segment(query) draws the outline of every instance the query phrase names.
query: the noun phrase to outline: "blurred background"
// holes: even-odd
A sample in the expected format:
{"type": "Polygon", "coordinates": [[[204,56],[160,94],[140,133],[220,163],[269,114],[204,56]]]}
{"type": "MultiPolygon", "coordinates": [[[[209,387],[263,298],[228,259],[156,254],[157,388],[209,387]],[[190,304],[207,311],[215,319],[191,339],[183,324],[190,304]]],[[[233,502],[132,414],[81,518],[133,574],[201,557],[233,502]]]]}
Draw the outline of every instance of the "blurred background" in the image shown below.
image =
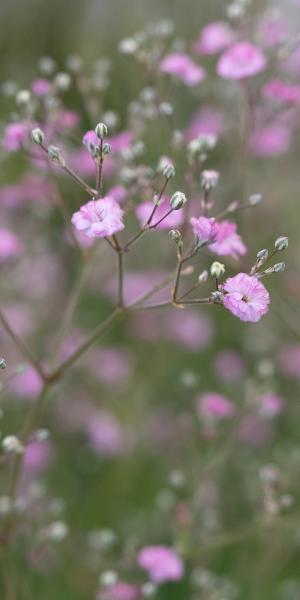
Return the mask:
{"type": "MultiPolygon", "coordinates": [[[[174,104],[173,129],[186,130],[197,112],[204,106],[220,112],[225,132],[206,165],[222,174],[216,197],[222,208],[242,195],[261,193],[264,201],[255,209],[238,213],[238,227],[249,252],[237,268],[249,268],[261,248],[271,248],[279,235],[289,236],[286,273],[267,279],[272,301],[270,312],[258,325],[244,324],[216,307],[138,315],[117,326],[52,392],[41,419],[41,427],[49,429],[51,438],[27,457],[19,540],[3,560],[2,597],[6,600],[87,600],[96,597],[100,573],[116,571],[122,580],[140,584],[147,579],[135,565],[138,549],[149,544],[175,545],[186,560],[186,575],[181,582],[164,584],[152,596],[162,600],[300,600],[300,481],[299,382],[300,378],[299,167],[299,105],[285,119],[290,135],[285,147],[265,155],[253,152],[248,158],[246,178],[242,183],[237,126],[241,91],[230,82],[216,82],[215,62],[208,58],[206,87],[191,91],[179,84],[170,87],[165,98],[174,104]],[[205,421],[199,412],[199,401],[207,393],[220,394],[235,408],[230,419],[205,421]],[[68,531],[42,537],[53,523],[64,524],[68,531]]],[[[133,64],[117,50],[120,41],[166,18],[174,23],[177,47],[191,51],[201,29],[209,22],[226,20],[225,3],[215,0],[72,0],[2,0],[0,4],[0,77],[3,90],[8,80],[25,89],[38,75],[40,58],[52,56],[59,71],[65,71],[68,56],[79,55],[88,73],[99,58],[111,60],[110,85],[101,94],[101,114],[89,113],[75,85],[65,94],[66,109],[78,111],[81,120],[67,140],[72,150],[81,144],[82,135],[111,110],[119,115],[118,131],[128,129],[128,106],[147,85],[139,65],[133,64]]],[[[17,330],[45,358],[79,269],[59,213],[48,207],[43,187],[42,198],[17,200],[15,187],[27,169],[24,157],[1,155],[1,221],[18,232],[25,249],[20,261],[9,268],[1,264],[1,304],[17,330]]],[[[66,341],[66,353],[109,312],[114,292],[114,257],[107,248],[100,251],[88,277],[66,341]]],[[[3,433],[18,432],[31,400],[38,392],[40,383],[30,368],[21,370],[24,361],[1,330],[1,354],[7,359],[7,372],[2,377],[3,433]]],[[[166,235],[159,233],[155,239],[144,239],[127,259],[127,294],[134,299],[174,267],[174,252],[166,235]]],[[[299,40],[299,2],[286,0],[268,3],[259,0],[248,7],[247,34],[258,41],[257,22],[265,16],[287,19],[293,42],[284,41],[283,56],[293,53],[299,40]]],[[[153,167],[160,157],[171,152],[169,127],[150,124],[144,132],[145,151],[141,163],[153,167]]],[[[62,177],[59,186],[71,212],[86,200],[72,182],[62,177]]],[[[284,78],[300,86],[300,61],[294,71],[278,70],[278,59],[270,59],[269,79],[284,78]]],[[[3,93],[0,98],[1,130],[14,115],[15,105],[9,94],[3,93]]],[[[176,187],[185,190],[184,152],[171,156],[176,165],[176,187]]],[[[7,468],[1,460],[1,487],[5,496],[7,468]]],[[[197,270],[209,267],[212,259],[207,252],[197,270]]],[[[118,173],[114,173],[106,187],[118,185],[118,173]]],[[[235,261],[227,261],[229,275],[237,270],[235,261]]],[[[36,168],[44,183],[49,177],[36,168]]],[[[134,221],[128,223],[134,233],[134,221]]]]}

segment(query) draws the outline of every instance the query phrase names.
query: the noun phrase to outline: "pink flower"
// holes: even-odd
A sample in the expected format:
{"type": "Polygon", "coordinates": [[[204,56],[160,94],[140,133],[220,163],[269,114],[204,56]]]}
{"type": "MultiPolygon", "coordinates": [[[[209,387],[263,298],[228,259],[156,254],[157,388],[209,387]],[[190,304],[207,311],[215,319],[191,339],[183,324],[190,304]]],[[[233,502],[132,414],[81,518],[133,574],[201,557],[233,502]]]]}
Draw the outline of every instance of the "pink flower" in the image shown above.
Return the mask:
{"type": "Polygon", "coordinates": [[[237,224],[226,220],[224,221],[216,222],[215,226],[216,230],[215,241],[210,246],[210,250],[220,256],[231,256],[234,258],[238,258],[238,256],[242,256],[247,253],[247,249],[241,238],[237,232],[237,224]]]}
{"type": "Polygon", "coordinates": [[[231,350],[226,350],[219,352],[216,356],[214,366],[215,371],[218,377],[222,379],[227,382],[237,380],[243,377],[245,372],[245,368],[243,360],[238,352],[231,350]]]}
{"type": "Polygon", "coordinates": [[[164,73],[171,75],[179,79],[184,83],[189,86],[193,86],[198,84],[203,80],[205,76],[205,72],[203,68],[194,63],[190,57],[186,54],[177,52],[178,53],[172,53],[168,55],[161,61],[160,66],[160,70],[164,73]]]}
{"type": "Polygon", "coordinates": [[[266,157],[278,157],[288,152],[291,144],[291,132],[289,128],[279,123],[273,123],[254,132],[250,140],[250,148],[257,156],[266,157]]]}
{"type": "Polygon", "coordinates": [[[5,229],[0,229],[0,262],[2,262],[14,258],[18,257],[22,251],[22,245],[18,238],[14,233],[9,230],[5,229]]]}
{"type": "Polygon", "coordinates": [[[14,378],[11,383],[11,388],[17,397],[25,398],[32,401],[35,401],[37,396],[39,395],[43,387],[43,383],[41,377],[37,371],[29,364],[22,373],[18,374],[14,378]]]}
{"type": "Polygon", "coordinates": [[[284,347],[280,350],[278,357],[278,365],[281,372],[286,376],[295,378],[300,380],[300,344],[291,344],[284,347]]]}
{"type": "Polygon", "coordinates": [[[205,106],[198,111],[197,111],[187,129],[185,134],[188,141],[196,138],[201,135],[208,135],[216,137],[219,137],[223,131],[224,127],[223,119],[223,115],[221,111],[217,109],[205,106]]]}
{"type": "MultiPolygon", "coordinates": [[[[175,228],[181,225],[183,221],[184,217],[182,209],[174,211],[157,226],[156,230],[162,230],[166,229],[175,228]]],[[[153,210],[154,206],[153,202],[149,201],[145,201],[137,207],[136,214],[139,220],[141,225],[144,225],[147,221],[153,210]]],[[[151,223],[153,225],[161,219],[170,209],[170,204],[168,198],[164,197],[161,203],[157,208],[151,223]]]]}
{"type": "Polygon", "coordinates": [[[103,411],[99,411],[96,413],[92,414],[87,425],[87,432],[92,446],[96,453],[105,456],[112,457],[121,454],[124,448],[124,437],[122,429],[117,420],[110,413],[103,411]]]}
{"type": "Polygon", "coordinates": [[[201,218],[191,217],[190,222],[192,226],[194,234],[198,237],[199,241],[201,244],[213,242],[216,238],[217,234],[217,227],[218,225],[214,218],[200,217],[201,218]]]}
{"type": "Polygon", "coordinates": [[[51,442],[48,440],[43,441],[33,441],[28,444],[24,456],[24,467],[26,475],[36,475],[47,468],[51,462],[53,457],[53,450],[51,442]]]}
{"type": "Polygon", "coordinates": [[[44,96],[49,93],[51,86],[50,82],[47,79],[39,78],[35,80],[34,80],[32,84],[32,90],[35,95],[40,97],[44,96]]]}
{"type": "Polygon", "coordinates": [[[259,411],[260,415],[266,418],[272,418],[276,416],[282,412],[284,403],[282,398],[278,394],[272,393],[265,393],[261,398],[260,408],[259,411]]]}
{"type": "Polygon", "coordinates": [[[233,39],[233,32],[227,24],[223,22],[212,22],[205,26],[202,30],[199,38],[195,46],[195,50],[200,54],[205,54],[209,55],[218,53],[230,45],[233,39]]]}
{"type": "Polygon", "coordinates": [[[4,149],[8,151],[17,151],[21,148],[23,143],[28,137],[28,126],[21,122],[17,122],[7,125],[5,130],[4,135],[2,142],[4,149]]]}
{"type": "Polygon", "coordinates": [[[234,277],[227,279],[223,287],[225,293],[223,302],[225,307],[233,314],[243,321],[252,322],[256,322],[260,320],[260,318],[268,312],[268,307],[270,300],[268,291],[258,278],[244,273],[240,273],[234,277]]]}
{"type": "Polygon", "coordinates": [[[176,581],[182,579],[184,572],[184,568],[182,560],[176,552],[171,548],[159,545],[157,546],[149,546],[142,549],[138,556],[138,565],[147,571],[152,581],[159,584],[168,581],[176,581]]]}
{"type": "Polygon", "coordinates": [[[115,153],[121,152],[121,151],[126,149],[132,144],[134,136],[133,137],[133,132],[129,130],[124,130],[112,136],[110,136],[107,140],[111,147],[112,152],[115,153]]]}
{"type": "Polygon", "coordinates": [[[84,231],[88,237],[101,238],[112,235],[123,229],[124,225],[122,220],[124,212],[120,207],[116,201],[109,197],[105,197],[98,200],[92,200],[80,207],[80,210],[73,214],[71,221],[74,226],[80,231],[84,231]]]}
{"type": "Polygon", "coordinates": [[[285,42],[289,33],[288,23],[281,14],[265,14],[262,18],[259,24],[259,35],[261,43],[265,48],[272,48],[277,46],[285,42]]]}
{"type": "Polygon", "coordinates": [[[263,53],[259,48],[248,42],[238,42],[222,54],[217,66],[217,72],[221,77],[236,80],[238,80],[252,76],[257,74],[265,69],[267,63],[266,58],[263,53]]]}
{"type": "Polygon", "coordinates": [[[197,399],[197,407],[199,412],[202,417],[207,418],[213,418],[218,420],[231,417],[235,413],[235,409],[231,401],[225,397],[217,393],[208,393],[197,399]]]}
{"type": "Polygon", "coordinates": [[[79,114],[75,111],[69,110],[62,110],[57,116],[56,124],[59,128],[66,129],[71,129],[75,127],[79,124],[80,120],[79,114]]]}
{"type": "Polygon", "coordinates": [[[99,145],[99,139],[94,130],[88,130],[84,135],[82,141],[84,145],[89,151],[94,147],[100,146],[99,145]]]}
{"type": "Polygon", "coordinates": [[[110,586],[104,591],[101,589],[95,598],[98,600],[139,600],[141,597],[141,592],[138,586],[133,585],[125,582],[118,581],[118,582],[110,586]]]}
{"type": "Polygon", "coordinates": [[[271,80],[264,85],[262,92],[264,97],[272,101],[277,100],[284,103],[294,104],[298,104],[300,101],[300,85],[295,85],[286,83],[280,80],[271,80]]]}

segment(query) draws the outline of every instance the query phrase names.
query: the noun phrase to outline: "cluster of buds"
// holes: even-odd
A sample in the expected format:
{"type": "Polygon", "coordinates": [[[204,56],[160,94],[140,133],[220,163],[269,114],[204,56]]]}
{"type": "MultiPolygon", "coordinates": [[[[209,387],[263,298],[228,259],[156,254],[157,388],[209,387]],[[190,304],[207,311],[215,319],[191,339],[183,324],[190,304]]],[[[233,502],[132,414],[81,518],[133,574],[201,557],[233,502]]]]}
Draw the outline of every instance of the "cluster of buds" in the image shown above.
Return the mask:
{"type": "Polygon", "coordinates": [[[281,262],[275,263],[273,266],[269,267],[262,271],[260,271],[261,267],[266,263],[268,259],[273,257],[279,252],[285,251],[288,247],[288,238],[285,236],[281,236],[276,239],[272,253],[270,254],[268,249],[263,249],[258,252],[257,255],[256,261],[251,270],[251,275],[255,274],[257,277],[261,277],[275,273],[282,273],[285,269],[285,263],[281,262]]]}
{"type": "Polygon", "coordinates": [[[217,143],[217,138],[212,135],[205,135],[203,134],[194,139],[190,141],[187,147],[187,151],[188,161],[191,165],[195,162],[199,162],[203,163],[207,159],[208,153],[212,151],[215,147],[217,143]]]}
{"type": "Polygon", "coordinates": [[[290,508],[293,503],[293,498],[288,494],[281,494],[281,477],[279,469],[274,465],[265,465],[260,471],[260,480],[262,485],[264,502],[264,508],[267,515],[272,516],[278,515],[282,509],[290,508]]]}

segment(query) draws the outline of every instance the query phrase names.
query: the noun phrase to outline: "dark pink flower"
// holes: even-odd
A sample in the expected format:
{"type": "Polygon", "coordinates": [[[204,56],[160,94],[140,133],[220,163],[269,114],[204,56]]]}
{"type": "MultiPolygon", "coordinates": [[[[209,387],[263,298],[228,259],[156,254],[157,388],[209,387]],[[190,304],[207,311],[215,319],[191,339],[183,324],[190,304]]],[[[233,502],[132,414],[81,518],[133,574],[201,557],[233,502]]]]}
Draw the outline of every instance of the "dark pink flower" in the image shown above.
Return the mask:
{"type": "Polygon", "coordinates": [[[177,553],[171,548],[159,545],[157,546],[149,546],[142,549],[138,556],[138,565],[147,571],[152,581],[159,584],[171,580],[176,581],[182,579],[184,572],[183,562],[177,553]]]}
{"type": "MultiPolygon", "coordinates": [[[[175,228],[181,225],[183,221],[184,217],[182,210],[176,210],[169,214],[162,222],[158,224],[157,229],[161,230],[175,228]]],[[[144,225],[147,221],[153,210],[154,206],[153,202],[149,201],[145,201],[137,207],[136,214],[139,220],[141,225],[144,225]]],[[[170,204],[168,198],[164,197],[161,203],[157,208],[154,216],[151,223],[153,225],[161,219],[170,209],[170,204]]]]}
{"type": "Polygon", "coordinates": [[[227,279],[223,287],[224,291],[224,298],[223,302],[225,307],[233,314],[243,321],[252,322],[256,322],[260,320],[260,318],[268,312],[268,307],[270,300],[268,291],[258,278],[244,273],[240,273],[234,277],[227,279]]]}
{"type": "Polygon", "coordinates": [[[80,210],[73,214],[71,221],[74,226],[80,231],[83,231],[88,237],[101,238],[112,235],[123,229],[124,225],[122,220],[124,212],[116,201],[109,197],[105,197],[98,200],[92,200],[80,207],[80,210]]]}
{"type": "Polygon", "coordinates": [[[280,80],[275,79],[266,83],[263,88],[262,91],[264,97],[272,101],[277,100],[284,103],[294,104],[298,104],[300,101],[300,85],[290,84],[284,82],[280,80]]]}
{"type": "Polygon", "coordinates": [[[217,66],[217,72],[221,77],[229,79],[238,80],[253,76],[259,73],[265,69],[267,64],[266,58],[260,49],[249,42],[238,42],[222,54],[217,66]]]}
{"type": "Polygon", "coordinates": [[[168,55],[164,57],[160,64],[160,70],[164,73],[171,75],[179,79],[189,86],[193,86],[198,84],[204,79],[205,75],[204,69],[192,61],[192,59],[186,54],[177,52],[168,55]]]}
{"type": "Polygon", "coordinates": [[[217,393],[207,393],[197,399],[197,408],[201,416],[205,418],[212,418],[218,420],[226,418],[233,416],[235,412],[235,408],[232,403],[232,402],[222,395],[217,393]]]}
{"type": "Polygon", "coordinates": [[[44,96],[49,93],[51,86],[50,82],[46,79],[42,78],[37,78],[39,79],[34,80],[32,84],[32,90],[34,94],[41,97],[44,96]]]}
{"type": "Polygon", "coordinates": [[[199,38],[195,46],[195,50],[200,54],[204,55],[217,54],[232,43],[233,39],[233,33],[227,23],[223,22],[212,22],[205,26],[202,30],[199,38]]]}

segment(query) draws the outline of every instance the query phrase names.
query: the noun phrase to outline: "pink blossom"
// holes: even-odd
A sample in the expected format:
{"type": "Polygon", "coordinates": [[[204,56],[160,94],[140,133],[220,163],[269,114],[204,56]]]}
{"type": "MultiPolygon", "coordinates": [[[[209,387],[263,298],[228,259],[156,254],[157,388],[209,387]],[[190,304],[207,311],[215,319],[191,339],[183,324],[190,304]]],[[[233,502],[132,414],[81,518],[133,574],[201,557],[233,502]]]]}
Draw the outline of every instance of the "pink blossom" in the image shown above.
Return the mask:
{"type": "Polygon", "coordinates": [[[254,415],[246,415],[241,421],[239,426],[238,433],[239,439],[244,443],[252,447],[261,447],[271,439],[272,435],[272,429],[269,422],[265,420],[260,419],[254,415]]]}
{"type": "Polygon", "coordinates": [[[124,448],[124,435],[120,425],[113,415],[104,411],[95,412],[88,421],[87,428],[87,433],[92,447],[98,454],[112,457],[121,454],[124,448]]]}
{"type": "Polygon", "coordinates": [[[204,55],[217,54],[232,43],[233,37],[233,33],[227,23],[223,22],[212,22],[205,26],[202,30],[199,38],[195,46],[195,50],[200,54],[204,55]]]}
{"type": "Polygon", "coordinates": [[[11,231],[7,229],[0,229],[0,262],[4,262],[4,261],[18,257],[22,251],[22,245],[18,237],[11,231]]]}
{"type": "Polygon", "coordinates": [[[260,415],[266,418],[272,418],[276,416],[282,412],[284,403],[282,398],[278,394],[272,393],[265,393],[261,398],[259,411],[260,415]]]}
{"type": "Polygon", "coordinates": [[[104,591],[101,589],[97,595],[95,600],[139,600],[141,597],[141,592],[138,586],[119,581],[118,582],[110,586],[104,591]]]}
{"type": "Polygon", "coordinates": [[[82,141],[85,147],[90,151],[90,148],[99,146],[99,139],[94,130],[88,130],[84,135],[82,141]]]}
{"type": "Polygon", "coordinates": [[[234,277],[227,279],[223,287],[225,293],[223,302],[225,307],[242,321],[255,322],[259,321],[261,317],[267,313],[270,300],[268,291],[262,283],[255,277],[244,273],[240,273],[234,277]]]}
{"type": "Polygon", "coordinates": [[[191,217],[190,222],[192,226],[194,234],[198,237],[200,244],[209,243],[213,242],[216,238],[218,229],[218,225],[215,219],[213,218],[202,217],[198,218],[195,217],[191,217]]]}
{"type": "Polygon", "coordinates": [[[80,207],[80,210],[73,214],[71,221],[74,226],[80,231],[84,231],[88,237],[101,238],[112,235],[125,228],[122,220],[124,212],[120,207],[116,201],[109,197],[105,197],[98,200],[92,200],[80,207]]]}
{"type": "Polygon", "coordinates": [[[187,129],[185,134],[188,141],[196,138],[201,135],[210,135],[215,137],[219,137],[223,131],[224,127],[223,119],[223,115],[221,111],[217,109],[205,106],[198,111],[197,111],[187,129]]]}
{"type": "Polygon", "coordinates": [[[168,581],[176,581],[182,579],[184,572],[183,562],[177,553],[171,548],[159,545],[157,546],[149,546],[142,549],[138,556],[138,565],[147,571],[152,581],[159,584],[168,581]]]}
{"type": "MultiPolygon", "coordinates": [[[[161,230],[175,228],[181,225],[184,219],[184,215],[182,210],[176,210],[169,214],[162,222],[158,224],[157,229],[161,230]]],[[[136,214],[138,218],[141,225],[144,225],[147,221],[153,210],[154,206],[153,202],[149,201],[145,201],[137,207],[136,214]]],[[[161,203],[157,208],[151,223],[153,225],[161,219],[170,209],[170,204],[168,198],[164,197],[161,203]]]]}
{"type": "Polygon", "coordinates": [[[43,471],[48,467],[52,460],[53,456],[53,450],[51,442],[48,440],[43,441],[33,441],[28,444],[24,456],[24,463],[25,475],[35,475],[43,471]]]}
{"type": "Polygon", "coordinates": [[[249,42],[238,42],[222,54],[217,66],[217,71],[220,76],[227,79],[240,80],[257,74],[265,69],[267,63],[266,58],[260,49],[249,42]]]}
{"type": "Polygon", "coordinates": [[[42,379],[38,372],[31,366],[27,365],[23,372],[16,375],[12,381],[10,386],[16,396],[33,401],[35,401],[37,396],[39,395],[42,389],[43,385],[42,379]]]}
{"type": "Polygon", "coordinates": [[[291,344],[286,346],[281,349],[278,355],[278,366],[280,370],[285,376],[292,377],[296,379],[300,379],[300,344],[291,344]]]}
{"type": "Polygon", "coordinates": [[[245,372],[245,368],[243,360],[241,356],[238,352],[231,350],[225,350],[218,353],[215,358],[214,367],[217,376],[227,382],[237,380],[242,378],[245,372]]]}
{"type": "Polygon", "coordinates": [[[4,135],[2,142],[3,148],[7,151],[16,151],[20,150],[24,142],[28,137],[28,126],[21,122],[17,122],[7,125],[5,130],[4,135]]]}
{"type": "Polygon", "coordinates": [[[247,253],[247,249],[241,238],[237,232],[237,227],[236,223],[225,220],[224,221],[216,222],[215,226],[216,230],[215,242],[210,245],[210,250],[216,254],[220,256],[232,256],[233,258],[237,258],[246,254],[247,253]]]}
{"type": "Polygon", "coordinates": [[[231,401],[226,398],[220,394],[216,393],[207,393],[197,399],[197,407],[200,415],[205,418],[213,418],[218,420],[231,417],[235,413],[235,409],[231,401]]]}
{"type": "Polygon", "coordinates": [[[32,90],[35,95],[40,97],[44,96],[49,93],[51,86],[50,82],[47,79],[39,78],[35,80],[34,80],[32,84],[32,90]]]}
{"type": "Polygon", "coordinates": [[[273,101],[277,100],[284,103],[297,104],[300,102],[300,85],[290,84],[284,82],[276,79],[277,80],[272,80],[266,83],[263,88],[262,91],[264,97],[273,101]]]}
{"type": "MultiPolygon", "coordinates": [[[[143,295],[149,292],[152,288],[154,286],[161,283],[166,278],[166,272],[162,271],[126,271],[124,278],[124,296],[126,305],[138,300],[143,295]]],[[[115,301],[117,294],[117,288],[116,279],[115,277],[109,280],[104,290],[106,294],[111,300],[115,301]]],[[[151,298],[151,302],[158,302],[167,300],[170,296],[171,283],[163,289],[155,293],[151,298]]]]}
{"type": "Polygon", "coordinates": [[[108,385],[124,385],[128,380],[132,374],[133,366],[132,358],[129,352],[117,347],[96,347],[91,349],[84,362],[89,370],[98,378],[108,385]]]}
{"type": "Polygon", "coordinates": [[[108,192],[108,196],[114,199],[116,202],[121,203],[125,200],[127,195],[127,191],[125,187],[121,185],[114,185],[108,192]]]}
{"type": "Polygon", "coordinates": [[[79,115],[76,111],[68,110],[63,110],[57,115],[56,124],[59,128],[66,129],[72,129],[78,125],[80,121],[80,119],[79,115]]]}
{"type": "Polygon", "coordinates": [[[192,61],[192,59],[187,54],[176,52],[178,53],[172,53],[164,57],[160,64],[160,70],[164,73],[171,75],[179,79],[189,86],[193,86],[198,84],[204,79],[205,75],[204,69],[192,61]]]}
{"type": "Polygon", "coordinates": [[[275,122],[254,132],[250,139],[250,148],[257,156],[264,157],[277,157],[287,153],[290,147],[292,135],[290,130],[287,126],[275,122]]]}
{"type": "Polygon", "coordinates": [[[286,20],[282,15],[278,14],[265,14],[260,21],[259,26],[259,33],[260,41],[263,47],[268,48],[273,48],[285,42],[289,32],[288,22],[286,20]]]}
{"type": "Polygon", "coordinates": [[[134,136],[133,137],[133,132],[129,130],[124,130],[112,136],[108,137],[108,140],[107,140],[111,147],[112,152],[115,153],[121,152],[121,151],[126,149],[132,144],[134,136]]]}

